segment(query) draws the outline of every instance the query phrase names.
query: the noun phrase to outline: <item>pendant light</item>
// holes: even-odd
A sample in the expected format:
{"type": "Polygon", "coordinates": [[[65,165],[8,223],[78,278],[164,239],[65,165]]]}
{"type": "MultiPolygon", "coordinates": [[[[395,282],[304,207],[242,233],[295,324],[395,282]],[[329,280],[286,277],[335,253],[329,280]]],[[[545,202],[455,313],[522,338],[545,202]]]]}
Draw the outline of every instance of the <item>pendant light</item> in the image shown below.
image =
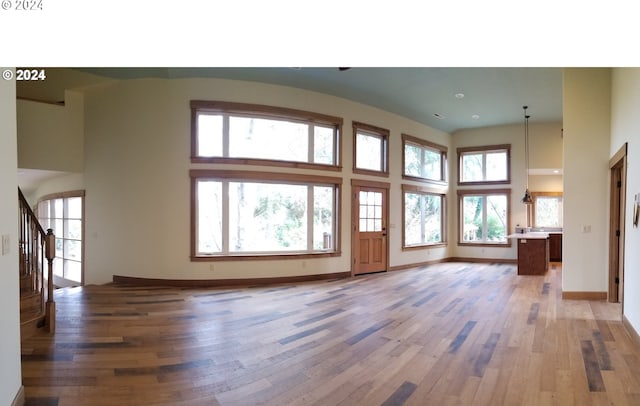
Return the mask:
{"type": "Polygon", "coordinates": [[[526,179],[526,188],[524,196],[521,201],[525,204],[533,204],[533,200],[530,193],[528,188],[529,174],[529,154],[528,135],[529,131],[528,130],[528,123],[530,116],[526,114],[528,106],[523,106],[524,114],[524,124],[525,146],[525,157],[526,179]]]}

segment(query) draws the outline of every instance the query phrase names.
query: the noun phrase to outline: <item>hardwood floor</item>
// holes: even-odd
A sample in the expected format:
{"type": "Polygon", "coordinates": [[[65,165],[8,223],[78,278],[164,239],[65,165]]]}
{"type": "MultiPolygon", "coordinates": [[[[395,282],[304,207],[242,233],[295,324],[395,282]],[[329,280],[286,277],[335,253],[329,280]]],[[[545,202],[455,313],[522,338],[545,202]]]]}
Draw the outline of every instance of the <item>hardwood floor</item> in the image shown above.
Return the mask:
{"type": "Polygon", "coordinates": [[[356,278],[289,285],[216,289],[145,288],[128,286],[90,286],[57,291],[57,330],[54,337],[38,336],[23,341],[22,372],[28,405],[506,405],[640,405],[640,350],[627,335],[620,320],[620,305],[603,302],[561,300],[559,263],[543,276],[517,276],[515,265],[448,263],[418,269],[362,276],[356,278]]]}

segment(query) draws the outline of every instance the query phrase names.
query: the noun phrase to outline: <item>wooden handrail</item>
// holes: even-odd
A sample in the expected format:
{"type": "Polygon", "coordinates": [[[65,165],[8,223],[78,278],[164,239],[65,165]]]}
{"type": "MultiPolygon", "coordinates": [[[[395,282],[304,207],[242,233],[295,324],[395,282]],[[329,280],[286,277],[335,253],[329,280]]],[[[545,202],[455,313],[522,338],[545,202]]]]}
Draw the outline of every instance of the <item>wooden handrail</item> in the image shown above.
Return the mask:
{"type": "Polygon", "coordinates": [[[40,316],[44,316],[45,322],[49,332],[53,333],[55,329],[55,303],[53,299],[53,263],[55,256],[55,236],[52,229],[48,229],[46,233],[28,203],[20,188],[18,188],[19,204],[19,223],[20,227],[19,244],[19,268],[20,278],[29,281],[28,293],[40,295],[40,316]]]}

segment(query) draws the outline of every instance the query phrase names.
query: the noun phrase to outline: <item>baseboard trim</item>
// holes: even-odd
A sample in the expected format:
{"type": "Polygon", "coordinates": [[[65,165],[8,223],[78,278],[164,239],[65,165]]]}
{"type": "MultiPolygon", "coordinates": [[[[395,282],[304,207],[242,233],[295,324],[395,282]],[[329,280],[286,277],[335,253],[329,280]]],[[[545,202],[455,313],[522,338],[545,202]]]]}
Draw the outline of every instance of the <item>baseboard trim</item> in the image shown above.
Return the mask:
{"type": "Polygon", "coordinates": [[[562,300],[589,300],[598,301],[607,300],[607,292],[602,292],[590,291],[586,292],[572,291],[562,291],[562,300]]]}
{"type": "Polygon", "coordinates": [[[24,406],[25,402],[25,398],[24,387],[22,384],[18,391],[11,404],[11,406],[24,406]]]}
{"type": "Polygon", "coordinates": [[[634,342],[636,346],[640,346],[640,336],[629,321],[623,313],[622,318],[622,323],[626,332],[631,338],[634,342]]]}
{"type": "Polygon", "coordinates": [[[291,283],[298,283],[312,281],[342,279],[351,277],[351,272],[339,272],[337,273],[308,275],[296,276],[242,279],[193,280],[146,278],[117,275],[113,275],[113,283],[140,286],[160,286],[183,287],[219,287],[238,286],[265,285],[291,283]]]}
{"type": "Polygon", "coordinates": [[[409,269],[414,268],[418,268],[427,266],[440,263],[448,262],[448,258],[444,258],[436,260],[426,261],[425,261],[417,263],[406,264],[402,265],[392,266],[389,267],[389,271],[396,271],[409,269]]]}
{"type": "Polygon", "coordinates": [[[496,263],[513,264],[517,264],[517,259],[488,258],[464,257],[448,257],[445,262],[459,262],[482,263],[496,263]]]}

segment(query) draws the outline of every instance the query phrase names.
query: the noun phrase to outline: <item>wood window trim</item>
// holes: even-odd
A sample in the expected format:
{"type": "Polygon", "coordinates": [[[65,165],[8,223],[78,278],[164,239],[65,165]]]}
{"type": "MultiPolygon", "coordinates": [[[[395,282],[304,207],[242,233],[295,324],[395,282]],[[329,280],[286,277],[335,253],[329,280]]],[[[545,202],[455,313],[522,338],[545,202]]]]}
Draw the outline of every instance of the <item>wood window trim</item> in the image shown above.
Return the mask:
{"type": "Polygon", "coordinates": [[[506,243],[487,243],[483,242],[479,243],[463,242],[462,237],[462,229],[463,225],[462,216],[462,198],[469,195],[476,196],[483,195],[481,196],[506,194],[507,200],[507,226],[506,230],[507,236],[511,227],[511,189],[459,189],[457,192],[458,201],[457,220],[458,225],[457,227],[458,239],[457,246],[478,247],[487,247],[508,248],[512,246],[512,241],[508,237],[506,243]]]}
{"type": "Polygon", "coordinates": [[[52,200],[62,198],[85,197],[85,190],[74,190],[72,191],[68,191],[48,194],[43,196],[38,199],[37,203],[48,200],[52,200]]]}
{"type": "Polygon", "coordinates": [[[341,226],[340,222],[342,217],[342,187],[343,179],[338,177],[283,173],[276,173],[253,171],[227,170],[193,169],[188,172],[191,180],[190,193],[190,260],[194,262],[252,260],[297,259],[311,258],[338,257],[342,256],[341,247],[341,226]],[[197,255],[196,242],[197,205],[196,186],[198,181],[203,179],[214,180],[226,180],[257,181],[263,183],[320,184],[334,185],[336,191],[335,200],[335,228],[336,238],[335,251],[329,252],[305,253],[249,254],[225,254],[197,255]]]}
{"type": "Polygon", "coordinates": [[[460,186],[477,186],[490,185],[511,184],[511,144],[498,144],[496,145],[461,147],[457,148],[457,184],[460,186]],[[462,156],[466,153],[471,152],[481,152],[485,153],[495,151],[502,151],[506,151],[507,157],[507,163],[506,172],[507,180],[490,181],[469,181],[465,182],[461,181],[462,156]]]}
{"type": "Polygon", "coordinates": [[[191,163],[247,165],[254,165],[336,171],[342,171],[342,134],[343,118],[324,114],[288,108],[265,105],[220,101],[190,100],[191,116],[191,163]],[[202,157],[197,155],[197,117],[200,112],[226,114],[234,114],[240,116],[246,116],[322,125],[333,127],[337,130],[334,150],[336,157],[334,165],[305,162],[274,160],[270,159],[223,157],[202,157]]]}
{"type": "Polygon", "coordinates": [[[447,163],[448,147],[426,140],[415,137],[408,134],[402,133],[402,179],[425,183],[430,183],[444,186],[448,185],[447,163]],[[405,174],[406,163],[405,158],[405,147],[407,143],[416,144],[424,148],[439,151],[441,156],[441,179],[439,180],[420,177],[405,174]]]}
{"type": "Polygon", "coordinates": [[[426,187],[414,185],[403,184],[401,185],[402,195],[402,200],[401,204],[402,210],[402,230],[401,251],[409,251],[445,247],[448,245],[447,236],[447,229],[446,224],[447,218],[447,201],[446,194],[426,187]],[[405,244],[405,193],[415,192],[419,194],[430,194],[442,197],[441,198],[441,229],[442,241],[437,243],[429,243],[407,246],[405,244]]]}
{"type": "Polygon", "coordinates": [[[353,161],[352,171],[354,174],[358,174],[385,177],[389,177],[389,146],[390,130],[357,121],[352,121],[353,135],[353,152],[352,163],[353,161]],[[357,163],[357,150],[356,146],[357,142],[357,134],[359,131],[368,135],[377,136],[382,138],[382,152],[381,157],[383,169],[380,171],[358,168],[356,167],[357,163]]]}
{"type": "Polygon", "coordinates": [[[527,205],[527,215],[529,216],[529,220],[528,224],[532,224],[534,228],[535,227],[548,227],[546,226],[539,226],[535,223],[536,215],[536,197],[563,197],[563,192],[530,192],[534,203],[530,205],[527,205]]]}

